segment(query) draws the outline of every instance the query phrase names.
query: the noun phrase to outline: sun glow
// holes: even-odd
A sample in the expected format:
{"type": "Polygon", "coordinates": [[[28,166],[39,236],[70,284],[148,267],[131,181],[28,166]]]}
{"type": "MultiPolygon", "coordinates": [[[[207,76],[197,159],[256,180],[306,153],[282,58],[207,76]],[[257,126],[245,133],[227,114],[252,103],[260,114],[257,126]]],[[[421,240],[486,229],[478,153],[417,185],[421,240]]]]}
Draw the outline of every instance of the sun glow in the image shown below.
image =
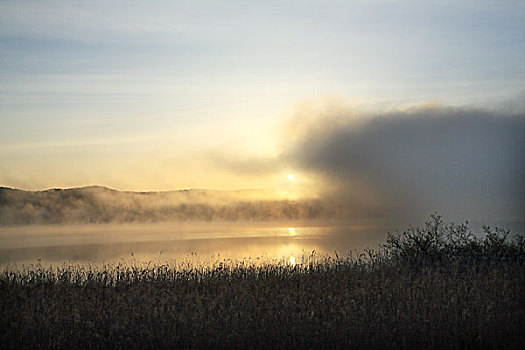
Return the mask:
{"type": "Polygon", "coordinates": [[[288,180],[292,181],[294,179],[294,175],[292,174],[288,174],[287,176],[288,180]]]}

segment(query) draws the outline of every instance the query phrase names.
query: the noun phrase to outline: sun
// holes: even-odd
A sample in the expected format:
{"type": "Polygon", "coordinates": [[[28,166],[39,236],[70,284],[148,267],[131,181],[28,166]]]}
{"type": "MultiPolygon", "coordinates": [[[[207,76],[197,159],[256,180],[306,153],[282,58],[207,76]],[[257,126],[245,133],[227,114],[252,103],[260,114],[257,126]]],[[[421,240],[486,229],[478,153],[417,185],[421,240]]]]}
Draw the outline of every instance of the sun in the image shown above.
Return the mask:
{"type": "Polygon", "coordinates": [[[292,181],[294,179],[294,175],[292,174],[288,174],[287,176],[288,180],[292,181]]]}

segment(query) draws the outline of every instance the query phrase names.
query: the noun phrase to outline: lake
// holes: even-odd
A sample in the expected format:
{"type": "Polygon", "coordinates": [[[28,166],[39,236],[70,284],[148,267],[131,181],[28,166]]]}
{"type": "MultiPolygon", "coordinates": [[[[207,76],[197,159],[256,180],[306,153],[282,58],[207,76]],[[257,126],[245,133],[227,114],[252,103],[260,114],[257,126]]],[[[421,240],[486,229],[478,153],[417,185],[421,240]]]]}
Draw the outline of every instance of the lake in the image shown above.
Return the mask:
{"type": "Polygon", "coordinates": [[[315,250],[316,254],[342,255],[362,250],[367,247],[376,247],[384,241],[389,228],[376,225],[279,225],[264,223],[255,224],[179,223],[161,224],[123,224],[16,226],[0,228],[0,266],[33,264],[54,265],[72,262],[96,265],[106,263],[126,262],[133,260],[140,262],[167,262],[175,260],[188,260],[206,262],[228,259],[240,260],[247,259],[279,260],[298,261],[303,256],[309,255],[315,250]]]}

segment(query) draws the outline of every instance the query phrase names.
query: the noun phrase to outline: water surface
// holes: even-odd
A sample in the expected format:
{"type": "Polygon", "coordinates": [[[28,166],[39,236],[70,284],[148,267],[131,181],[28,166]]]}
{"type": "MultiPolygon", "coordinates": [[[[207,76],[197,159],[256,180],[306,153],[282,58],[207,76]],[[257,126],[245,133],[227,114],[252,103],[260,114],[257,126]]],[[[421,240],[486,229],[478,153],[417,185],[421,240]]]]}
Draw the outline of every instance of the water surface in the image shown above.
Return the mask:
{"type": "Polygon", "coordinates": [[[331,225],[301,226],[261,224],[244,225],[218,224],[195,224],[125,224],[73,225],[21,226],[0,228],[0,265],[5,266],[9,264],[25,265],[39,263],[44,265],[74,262],[92,264],[115,263],[132,259],[142,262],[163,262],[175,259],[197,259],[201,261],[213,259],[255,259],[263,257],[270,260],[295,260],[314,251],[318,254],[342,255],[352,252],[361,251],[367,247],[376,247],[383,242],[388,229],[384,227],[361,225],[331,225]]]}

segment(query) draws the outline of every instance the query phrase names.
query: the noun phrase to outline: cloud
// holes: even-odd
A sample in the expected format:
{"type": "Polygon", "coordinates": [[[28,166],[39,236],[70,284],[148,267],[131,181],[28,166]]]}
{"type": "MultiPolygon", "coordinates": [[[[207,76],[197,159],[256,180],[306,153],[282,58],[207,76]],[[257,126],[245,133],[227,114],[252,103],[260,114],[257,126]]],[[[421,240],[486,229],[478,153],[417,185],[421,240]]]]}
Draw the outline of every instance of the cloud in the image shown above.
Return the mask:
{"type": "Polygon", "coordinates": [[[302,171],[322,176],[326,199],[343,202],[348,208],[384,217],[419,218],[436,211],[458,220],[523,220],[525,191],[525,114],[493,111],[470,108],[456,108],[430,104],[384,113],[366,113],[357,118],[354,110],[349,111],[347,119],[340,110],[335,117],[324,114],[308,126],[301,136],[289,145],[277,162],[291,164],[302,171]]]}

